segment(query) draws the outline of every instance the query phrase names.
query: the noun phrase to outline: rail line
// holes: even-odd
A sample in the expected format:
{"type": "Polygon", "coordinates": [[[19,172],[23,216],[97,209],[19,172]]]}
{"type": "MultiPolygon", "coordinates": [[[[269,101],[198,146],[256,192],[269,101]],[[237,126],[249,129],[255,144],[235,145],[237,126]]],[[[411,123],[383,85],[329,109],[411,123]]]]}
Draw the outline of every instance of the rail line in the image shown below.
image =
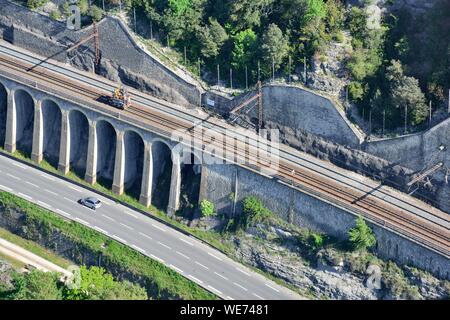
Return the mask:
{"type": "MultiPolygon", "coordinates": [[[[351,210],[359,208],[367,218],[381,222],[384,226],[387,223],[396,229],[400,229],[404,235],[417,239],[419,234],[421,242],[448,256],[449,250],[449,237],[445,227],[434,222],[434,226],[429,224],[426,218],[418,216],[414,213],[404,209],[394,209],[397,213],[382,206],[368,196],[364,196],[367,192],[352,186],[352,188],[363,192],[363,197],[346,186],[338,187],[334,184],[312,176],[303,169],[298,168],[292,173],[293,167],[285,164],[280,164],[280,170],[278,178],[282,181],[287,180],[290,185],[300,182],[308,186],[312,186],[324,196],[332,195],[333,201],[348,207],[350,202],[351,210]],[[410,217],[405,217],[403,213],[407,213],[410,217]]],[[[46,82],[52,80],[57,87],[63,87],[70,91],[75,91],[90,99],[95,100],[102,95],[98,92],[84,85],[75,85],[71,82],[46,72],[39,72],[36,68],[30,69],[20,63],[0,57],[0,65],[28,73],[32,72],[34,76],[46,82]]],[[[164,129],[176,130],[181,128],[186,130],[187,135],[193,123],[170,120],[156,112],[140,108],[132,105],[123,113],[128,113],[151,122],[160,126],[164,125],[164,129]]],[[[254,147],[247,141],[239,141],[247,148],[238,148],[237,144],[232,147],[235,155],[244,159],[252,160],[260,166],[265,166],[258,158],[257,152],[250,152],[250,148],[254,147]]],[[[218,145],[220,141],[209,141],[218,147],[227,150],[228,146],[218,145]]],[[[429,212],[429,214],[442,219],[439,215],[429,212]]],[[[195,132],[187,136],[194,137],[195,132]]],[[[202,128],[202,135],[206,129],[202,128]]],[[[227,129],[223,125],[221,129],[227,129]]],[[[314,171],[308,167],[308,171],[314,171]]]]}

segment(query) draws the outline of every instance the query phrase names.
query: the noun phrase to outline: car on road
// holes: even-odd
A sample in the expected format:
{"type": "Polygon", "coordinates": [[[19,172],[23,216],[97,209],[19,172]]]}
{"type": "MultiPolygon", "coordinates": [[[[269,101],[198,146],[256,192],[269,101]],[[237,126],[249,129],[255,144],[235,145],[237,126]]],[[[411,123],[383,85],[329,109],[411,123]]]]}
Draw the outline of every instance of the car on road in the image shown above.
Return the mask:
{"type": "Polygon", "coordinates": [[[98,199],[94,197],[87,197],[79,200],[79,203],[91,209],[95,210],[101,207],[101,201],[98,199]]]}

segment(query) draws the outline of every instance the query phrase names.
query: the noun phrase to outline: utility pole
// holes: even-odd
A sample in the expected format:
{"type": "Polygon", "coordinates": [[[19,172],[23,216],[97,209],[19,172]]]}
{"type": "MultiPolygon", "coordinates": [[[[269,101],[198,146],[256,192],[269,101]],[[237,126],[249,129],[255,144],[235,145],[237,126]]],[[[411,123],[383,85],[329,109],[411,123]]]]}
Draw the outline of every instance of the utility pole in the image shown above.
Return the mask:
{"type": "Polygon", "coordinates": [[[184,65],[187,65],[187,57],[186,46],[184,46],[184,65]]]}
{"type": "Polygon", "coordinates": [[[382,135],[384,138],[385,130],[385,108],[383,111],[383,122],[382,135]]]}
{"type": "Polygon", "coordinates": [[[152,41],[153,39],[153,24],[151,19],[150,21],[150,37],[152,41]]]}
{"type": "Polygon", "coordinates": [[[289,72],[288,78],[288,82],[291,83],[291,56],[289,56],[288,63],[288,74],[289,72]]]}
{"type": "Polygon", "coordinates": [[[448,113],[450,113],[450,90],[449,88],[448,102],[448,113]]]}
{"type": "Polygon", "coordinates": [[[275,79],[275,65],[274,58],[272,55],[272,79],[273,83],[275,79]]]}
{"type": "Polygon", "coordinates": [[[245,76],[246,90],[248,90],[248,70],[246,65],[245,67],[245,76]]]}
{"type": "Polygon", "coordinates": [[[121,0],[119,0],[119,9],[120,15],[122,12],[122,4],[121,0]]]}
{"type": "Polygon", "coordinates": [[[198,59],[198,73],[200,80],[201,78],[201,62],[199,57],[198,59]]]}
{"type": "Polygon", "coordinates": [[[105,8],[105,4],[104,0],[102,0],[102,6],[104,13],[106,11],[105,8]]]}
{"type": "Polygon", "coordinates": [[[407,123],[408,107],[406,103],[405,105],[405,118],[404,129],[404,133],[407,134],[407,123]]]}
{"type": "Polygon", "coordinates": [[[170,43],[169,34],[167,34],[167,47],[170,48],[170,43]]]}
{"type": "Polygon", "coordinates": [[[220,84],[220,66],[221,65],[217,64],[217,85],[219,88],[220,84]]]}
{"type": "Polygon", "coordinates": [[[431,127],[432,123],[432,102],[430,99],[429,106],[429,127],[431,127]]]}
{"type": "Polygon", "coordinates": [[[369,136],[371,135],[372,131],[372,111],[370,107],[369,112],[369,136]]]}
{"type": "Polygon", "coordinates": [[[303,60],[304,68],[304,82],[306,86],[307,83],[307,70],[306,61],[306,57],[305,55],[303,60]]]}
{"type": "Polygon", "coordinates": [[[258,134],[261,129],[262,129],[263,125],[263,114],[262,91],[262,86],[260,81],[258,81],[258,97],[259,95],[258,102],[258,134]]]}
{"type": "Polygon", "coordinates": [[[230,88],[233,89],[233,80],[232,75],[233,77],[232,72],[232,68],[230,68],[230,88]]]}
{"type": "Polygon", "coordinates": [[[258,60],[258,69],[257,73],[258,75],[257,76],[259,82],[261,78],[260,75],[260,60],[258,60]]]}
{"type": "Polygon", "coordinates": [[[137,8],[133,7],[134,22],[134,24],[135,33],[137,33],[137,29],[136,18],[136,9],[137,8]]]}

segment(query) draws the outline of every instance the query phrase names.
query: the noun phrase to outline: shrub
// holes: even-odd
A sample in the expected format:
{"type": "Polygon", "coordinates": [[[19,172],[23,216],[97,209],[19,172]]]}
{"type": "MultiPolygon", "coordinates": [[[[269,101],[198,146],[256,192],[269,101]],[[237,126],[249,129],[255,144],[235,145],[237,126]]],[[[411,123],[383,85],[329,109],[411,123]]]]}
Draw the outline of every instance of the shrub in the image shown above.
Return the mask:
{"type": "Polygon", "coordinates": [[[60,14],[59,10],[54,10],[50,12],[49,17],[54,20],[59,20],[61,17],[61,12],[60,14]]]}
{"type": "Polygon", "coordinates": [[[366,223],[363,218],[359,216],[356,220],[356,226],[348,231],[349,236],[349,240],[355,250],[365,250],[372,247],[376,244],[376,239],[370,227],[366,223]]]}
{"type": "Polygon", "coordinates": [[[309,244],[314,248],[312,249],[317,249],[323,247],[325,243],[325,239],[324,235],[317,233],[311,232],[308,238],[308,240],[309,244]]]}
{"type": "Polygon", "coordinates": [[[27,0],[27,7],[31,9],[36,9],[44,5],[47,1],[48,0],[27,0]]]}
{"type": "Polygon", "coordinates": [[[200,208],[202,217],[207,217],[214,216],[215,214],[215,207],[213,203],[206,199],[205,199],[200,202],[200,208]]]}
{"type": "Polygon", "coordinates": [[[103,14],[102,10],[98,7],[94,5],[90,7],[89,14],[93,21],[100,21],[102,18],[103,14]]]}
{"type": "Polygon", "coordinates": [[[240,227],[246,228],[254,224],[267,220],[271,215],[272,217],[272,212],[266,208],[258,198],[251,196],[253,197],[246,197],[243,201],[243,215],[240,220],[240,227]]]}

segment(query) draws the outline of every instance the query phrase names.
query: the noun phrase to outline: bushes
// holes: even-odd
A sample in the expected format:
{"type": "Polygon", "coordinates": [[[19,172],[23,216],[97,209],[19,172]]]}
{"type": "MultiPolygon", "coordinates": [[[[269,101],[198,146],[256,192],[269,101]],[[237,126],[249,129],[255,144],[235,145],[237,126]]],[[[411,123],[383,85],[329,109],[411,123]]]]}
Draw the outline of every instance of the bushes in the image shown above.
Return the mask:
{"type": "Polygon", "coordinates": [[[215,207],[213,203],[208,200],[205,199],[200,202],[200,209],[202,217],[210,217],[215,215],[215,207]]]}
{"type": "Polygon", "coordinates": [[[48,0],[27,0],[27,7],[31,9],[36,9],[42,6],[47,3],[48,0]]]}
{"type": "Polygon", "coordinates": [[[242,201],[243,207],[243,215],[241,216],[239,225],[245,229],[252,225],[265,221],[273,215],[271,211],[266,208],[258,198],[251,196],[252,197],[247,197],[242,201]]]}

